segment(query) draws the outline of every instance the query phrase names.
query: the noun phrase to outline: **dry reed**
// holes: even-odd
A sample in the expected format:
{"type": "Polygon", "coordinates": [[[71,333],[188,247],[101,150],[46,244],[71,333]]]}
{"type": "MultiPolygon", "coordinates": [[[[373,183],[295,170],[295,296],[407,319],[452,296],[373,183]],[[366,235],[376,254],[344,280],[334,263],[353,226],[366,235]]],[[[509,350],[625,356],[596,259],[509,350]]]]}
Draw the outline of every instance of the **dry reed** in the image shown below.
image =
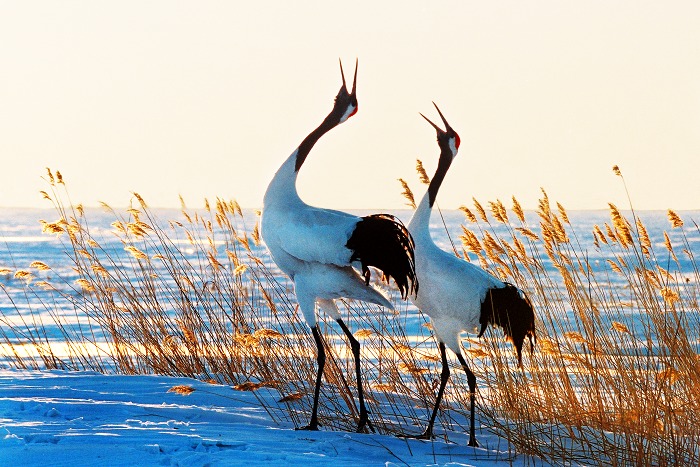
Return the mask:
{"type": "MultiPolygon", "coordinates": [[[[238,390],[276,392],[277,405],[269,406],[269,398],[258,398],[274,420],[306,425],[316,371],[315,347],[309,330],[297,312],[291,284],[270,260],[259,236],[259,212],[251,223],[235,201],[214,200],[201,211],[188,210],[182,198],[179,219],[159,220],[136,192],[130,209],[118,211],[103,203],[108,228],[92,224],[88,210],[72,205],[62,177],[49,170],[45,198],[53,204],[58,221],[41,223],[45,234],[54,236],[70,259],[70,268],[56,269],[40,260],[30,263],[33,271],[52,271],[51,277],[38,283],[30,269],[5,268],[23,288],[21,293],[40,304],[28,314],[0,312],[0,341],[4,360],[17,367],[109,371],[130,374],[153,373],[184,376],[229,385],[238,390]],[[60,336],[49,336],[56,326],[60,336]]],[[[434,386],[436,359],[420,349],[433,346],[428,329],[418,342],[404,335],[404,321],[373,306],[355,302],[341,302],[341,309],[363,345],[363,374],[373,425],[383,433],[401,433],[424,420],[429,402],[426,389],[434,386]]],[[[319,413],[319,423],[330,429],[353,430],[358,418],[353,364],[348,344],[333,320],[322,318],[320,325],[326,341],[327,361],[319,413]]],[[[3,288],[7,298],[24,300],[3,288]]]]}
{"type": "MultiPolygon", "coordinates": [[[[478,419],[484,429],[493,431],[520,450],[556,464],[617,465],[700,465],[700,358],[700,311],[698,303],[700,276],[695,255],[700,229],[669,209],[670,230],[655,238],[631,206],[628,213],[610,204],[610,221],[588,233],[575,230],[563,205],[553,208],[544,189],[536,213],[525,213],[514,197],[511,217],[499,200],[487,204],[492,218],[475,198],[474,209],[460,207],[468,223],[461,226],[462,256],[524,289],[535,305],[538,323],[538,346],[518,369],[511,346],[490,330],[485,339],[465,341],[465,351],[478,378],[478,419]]],[[[188,210],[183,200],[178,219],[159,220],[137,193],[132,208],[122,212],[103,206],[114,218],[109,230],[92,225],[83,207],[71,205],[62,176],[46,172],[50,190],[41,194],[54,205],[58,221],[41,223],[45,232],[61,241],[72,265],[60,271],[40,259],[22,268],[1,266],[0,274],[19,284],[17,294],[0,285],[7,298],[21,313],[0,312],[0,337],[5,361],[17,367],[56,368],[183,375],[258,393],[274,392],[277,404],[258,398],[273,419],[300,425],[307,423],[316,365],[312,337],[298,315],[291,285],[273,265],[260,242],[257,217],[251,222],[235,201],[216,200],[201,211],[188,210]],[[49,326],[58,327],[60,340],[49,335],[49,326]]],[[[439,383],[439,357],[428,323],[399,302],[397,317],[360,302],[341,302],[341,309],[362,345],[363,374],[373,426],[383,433],[419,432],[427,417],[439,383]]],[[[356,424],[354,368],[347,343],[334,321],[320,317],[328,357],[319,410],[320,423],[329,429],[352,430],[356,424]]],[[[454,367],[436,427],[440,437],[466,430],[468,391],[463,373],[454,367]]],[[[402,181],[405,196],[414,204],[409,186],[402,181]]]]}

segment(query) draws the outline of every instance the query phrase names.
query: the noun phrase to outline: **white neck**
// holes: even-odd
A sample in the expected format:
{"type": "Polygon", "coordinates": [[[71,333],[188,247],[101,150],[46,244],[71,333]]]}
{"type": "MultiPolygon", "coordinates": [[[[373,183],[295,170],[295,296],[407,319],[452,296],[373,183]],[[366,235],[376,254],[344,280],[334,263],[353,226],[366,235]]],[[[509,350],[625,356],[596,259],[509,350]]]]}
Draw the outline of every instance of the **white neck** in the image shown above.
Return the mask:
{"type": "Polygon", "coordinates": [[[297,158],[298,148],[288,157],[275,174],[266,191],[263,202],[263,207],[266,208],[273,206],[296,204],[303,203],[300,198],[297,192],[296,183],[298,172],[295,168],[297,158]]]}
{"type": "Polygon", "coordinates": [[[408,229],[416,242],[417,243],[421,243],[425,241],[432,241],[429,230],[431,213],[432,209],[429,203],[429,195],[427,190],[408,224],[408,229]]]}

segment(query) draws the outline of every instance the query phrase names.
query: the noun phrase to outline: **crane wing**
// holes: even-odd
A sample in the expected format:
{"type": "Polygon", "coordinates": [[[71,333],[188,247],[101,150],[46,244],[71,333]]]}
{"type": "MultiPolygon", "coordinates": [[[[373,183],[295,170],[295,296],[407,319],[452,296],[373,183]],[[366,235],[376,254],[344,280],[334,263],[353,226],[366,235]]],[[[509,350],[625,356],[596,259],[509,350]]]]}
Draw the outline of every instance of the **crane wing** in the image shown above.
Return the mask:
{"type": "Polygon", "coordinates": [[[477,326],[480,313],[480,305],[488,289],[503,286],[502,282],[481,268],[437,247],[433,243],[432,248],[425,245],[416,258],[416,268],[421,286],[419,291],[417,304],[423,311],[436,310],[442,316],[449,316],[471,327],[477,326]]]}
{"type": "Polygon", "coordinates": [[[360,218],[343,212],[319,208],[308,207],[299,211],[283,213],[279,212],[274,217],[277,222],[272,222],[267,226],[268,230],[267,234],[275,237],[278,246],[288,254],[304,262],[313,262],[343,266],[349,265],[352,252],[346,245],[360,218]]]}

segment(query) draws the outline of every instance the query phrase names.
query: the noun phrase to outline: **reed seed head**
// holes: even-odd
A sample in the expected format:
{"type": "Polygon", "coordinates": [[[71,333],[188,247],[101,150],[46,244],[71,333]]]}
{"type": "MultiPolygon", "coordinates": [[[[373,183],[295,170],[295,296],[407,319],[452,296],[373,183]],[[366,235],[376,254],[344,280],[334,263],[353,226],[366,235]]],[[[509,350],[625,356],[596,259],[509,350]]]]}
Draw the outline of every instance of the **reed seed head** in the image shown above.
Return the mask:
{"type": "Polygon", "coordinates": [[[547,194],[544,188],[540,188],[543,196],[538,202],[538,215],[543,219],[547,219],[551,216],[551,211],[549,199],[547,194]]]}
{"type": "Polygon", "coordinates": [[[608,241],[605,235],[597,224],[596,223],[593,230],[594,238],[605,244],[608,244],[608,241]]]}
{"type": "Polygon", "coordinates": [[[394,392],[396,391],[396,387],[394,385],[383,383],[372,383],[371,386],[373,390],[381,392],[394,392]]]}
{"type": "Polygon", "coordinates": [[[172,387],[166,392],[171,392],[179,394],[185,396],[189,395],[195,391],[195,390],[192,386],[186,385],[177,385],[172,387]]]}
{"type": "Polygon", "coordinates": [[[657,374],[657,381],[662,382],[669,384],[674,384],[680,378],[681,374],[675,369],[671,367],[659,371],[657,374]]]}
{"type": "Polygon", "coordinates": [[[430,179],[425,170],[423,164],[421,160],[417,159],[416,162],[416,170],[418,174],[420,182],[426,185],[430,183],[430,179]]]}
{"type": "Polygon", "coordinates": [[[500,200],[496,200],[495,202],[489,202],[489,206],[493,216],[498,221],[502,223],[507,224],[508,222],[508,218],[507,211],[504,206],[500,200]]]}
{"type": "Polygon", "coordinates": [[[571,331],[563,333],[564,337],[573,342],[578,343],[586,343],[586,340],[580,332],[576,331],[571,331]]]}
{"type": "Polygon", "coordinates": [[[606,260],[610,266],[612,270],[620,274],[623,274],[622,270],[619,266],[614,260],[608,259],[606,260]]]}
{"type": "Polygon", "coordinates": [[[463,205],[459,207],[459,210],[463,212],[464,213],[466,218],[472,223],[476,223],[478,222],[476,216],[472,213],[470,209],[463,205]]]}
{"type": "Polygon", "coordinates": [[[42,271],[46,271],[51,269],[49,266],[44,263],[40,261],[35,261],[30,264],[30,268],[34,268],[42,271]]]}
{"type": "Polygon", "coordinates": [[[415,375],[427,373],[429,370],[426,368],[415,365],[411,363],[402,362],[398,364],[398,369],[402,372],[415,375]]]}
{"type": "Polygon", "coordinates": [[[139,259],[148,259],[148,255],[134,246],[125,246],[124,250],[130,253],[134,258],[139,259]]]}
{"type": "Polygon", "coordinates": [[[102,266],[98,264],[94,264],[90,267],[94,272],[103,277],[109,277],[109,274],[107,270],[102,266]]]}
{"type": "Polygon", "coordinates": [[[643,247],[647,248],[647,253],[649,248],[651,248],[651,242],[646,228],[642,221],[638,218],[636,222],[638,233],[639,231],[639,239],[640,243],[643,247]]]}
{"type": "Polygon", "coordinates": [[[614,321],[613,321],[611,325],[611,329],[615,330],[616,332],[621,333],[631,334],[631,333],[628,327],[624,324],[620,322],[614,321]]]}
{"type": "Polygon", "coordinates": [[[14,274],[14,279],[25,280],[26,282],[30,282],[33,278],[34,276],[31,272],[24,270],[17,270],[14,274]]]}
{"type": "Polygon", "coordinates": [[[142,209],[146,209],[147,207],[147,205],[144,200],[138,193],[134,192],[133,191],[133,196],[136,198],[140,205],[142,209]]]}
{"type": "Polygon", "coordinates": [[[615,227],[617,233],[617,237],[621,245],[626,248],[634,243],[632,237],[629,222],[621,214],[617,208],[613,203],[608,203],[610,208],[612,222],[615,227]]]}
{"type": "Polygon", "coordinates": [[[54,185],[55,181],[54,177],[50,168],[48,167],[46,167],[47,175],[49,182],[52,186],[54,185]]]}
{"type": "Polygon", "coordinates": [[[415,201],[414,196],[411,190],[406,181],[401,178],[398,179],[402,187],[402,194],[408,201],[408,205],[414,209],[417,207],[415,201]]]}
{"type": "Polygon", "coordinates": [[[483,249],[477,237],[473,232],[462,225],[462,230],[463,234],[460,236],[463,246],[469,251],[473,253],[478,253],[483,249]]]}
{"type": "Polygon", "coordinates": [[[479,347],[471,347],[467,349],[465,349],[465,352],[469,354],[472,358],[481,358],[481,359],[485,358],[489,356],[489,354],[479,347]]]}
{"type": "Polygon", "coordinates": [[[67,223],[64,218],[60,220],[55,222],[50,223],[43,220],[38,221],[42,224],[42,232],[52,234],[61,234],[66,231],[65,227],[67,223]]]}
{"type": "Polygon", "coordinates": [[[480,204],[476,198],[473,198],[473,200],[474,206],[479,216],[482,220],[484,222],[488,222],[488,219],[485,211],[481,204],[480,204]]]}
{"type": "Polygon", "coordinates": [[[232,200],[232,206],[236,213],[242,218],[243,216],[242,210],[240,205],[236,200],[232,200]]]}
{"type": "Polygon", "coordinates": [[[297,401],[301,399],[305,396],[305,394],[301,392],[296,392],[285,396],[278,400],[278,403],[288,403],[297,401]]]}
{"type": "Polygon", "coordinates": [[[558,201],[557,204],[556,202],[557,206],[559,212],[562,219],[565,223],[570,225],[571,224],[567,214],[567,212],[563,206],[558,201]]]}
{"type": "Polygon", "coordinates": [[[670,305],[674,304],[680,300],[680,296],[679,293],[669,287],[664,287],[660,289],[660,293],[664,300],[670,305]]]}
{"type": "Polygon", "coordinates": [[[538,342],[541,352],[545,355],[558,355],[559,351],[558,347],[555,341],[551,339],[547,338],[539,338],[538,342]]]}
{"type": "Polygon", "coordinates": [[[260,222],[256,222],[252,231],[251,236],[255,245],[258,246],[260,245],[262,241],[260,227],[260,222]]]}
{"type": "Polygon", "coordinates": [[[280,339],[280,338],[284,337],[284,335],[277,331],[272,329],[266,328],[262,328],[255,331],[254,336],[259,339],[260,338],[265,338],[280,339]]]}
{"type": "Polygon", "coordinates": [[[93,285],[87,279],[83,278],[80,278],[75,281],[76,285],[80,286],[83,291],[86,292],[93,292],[95,289],[93,285]]]}
{"type": "Polygon", "coordinates": [[[249,348],[257,347],[259,344],[259,338],[252,334],[244,333],[239,333],[234,336],[234,342],[238,345],[249,348]]]}
{"type": "Polygon", "coordinates": [[[538,241],[539,237],[536,233],[529,229],[524,227],[518,227],[514,230],[516,230],[522,234],[526,237],[534,241],[538,241]]]}
{"type": "Polygon", "coordinates": [[[248,381],[243,383],[233,386],[234,389],[238,391],[254,391],[260,388],[265,386],[265,384],[263,383],[256,383],[248,381]]]}
{"type": "Polygon", "coordinates": [[[618,240],[610,225],[607,223],[605,223],[606,235],[608,239],[614,243],[618,243],[618,240]]]}
{"type": "Polygon", "coordinates": [[[524,213],[520,204],[516,198],[515,196],[512,196],[513,207],[512,208],[513,211],[521,222],[524,223],[525,221],[524,213]]]}
{"type": "Polygon", "coordinates": [[[678,262],[678,259],[676,255],[672,244],[669,236],[667,232],[664,232],[664,244],[666,248],[669,252],[674,260],[674,261],[678,262]]]}
{"type": "Polygon", "coordinates": [[[679,217],[677,213],[670,209],[669,209],[667,213],[669,221],[671,222],[673,228],[678,228],[683,227],[684,223],[682,219],[679,217]]]}

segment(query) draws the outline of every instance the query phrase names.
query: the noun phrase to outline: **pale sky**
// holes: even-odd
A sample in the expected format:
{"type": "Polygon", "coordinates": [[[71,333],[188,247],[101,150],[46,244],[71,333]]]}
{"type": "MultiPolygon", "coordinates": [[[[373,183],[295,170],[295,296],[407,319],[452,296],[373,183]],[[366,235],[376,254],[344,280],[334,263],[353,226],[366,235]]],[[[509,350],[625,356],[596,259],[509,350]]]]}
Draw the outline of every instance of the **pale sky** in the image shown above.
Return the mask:
{"type": "Polygon", "coordinates": [[[303,166],[298,187],[303,200],[321,207],[396,209],[405,207],[397,177],[407,178],[419,197],[424,189],[415,178],[415,159],[422,159],[431,176],[439,156],[434,131],[417,113],[439,120],[431,103],[434,99],[463,141],[437,201],[444,209],[499,198],[508,206],[514,194],[524,207],[535,208],[541,187],[569,209],[604,209],[609,201],[625,207],[624,188],[610,167],[620,165],[637,209],[700,209],[700,26],[699,1],[389,1],[316,2],[34,1],[0,1],[0,206],[50,206],[40,197],[46,166],[62,171],[74,202],[95,205],[102,200],[116,207],[128,205],[131,191],[139,192],[151,206],[179,206],[178,193],[193,207],[201,206],[205,197],[235,198],[245,207],[261,207],[265,187],[280,164],[329,112],[341,83],[337,60],[341,58],[349,76],[358,57],[358,114],[320,140],[303,166]]]}

